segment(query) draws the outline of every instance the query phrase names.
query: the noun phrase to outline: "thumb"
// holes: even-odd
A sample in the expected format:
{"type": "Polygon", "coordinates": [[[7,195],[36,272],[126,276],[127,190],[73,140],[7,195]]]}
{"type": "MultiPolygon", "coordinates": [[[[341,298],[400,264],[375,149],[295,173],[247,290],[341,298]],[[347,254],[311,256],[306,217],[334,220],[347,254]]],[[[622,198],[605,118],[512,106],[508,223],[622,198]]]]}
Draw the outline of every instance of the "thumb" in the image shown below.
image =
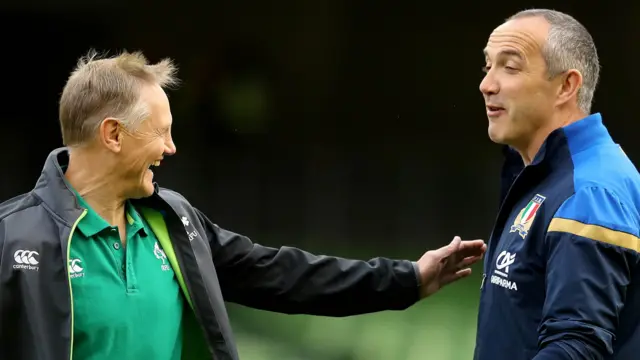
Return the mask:
{"type": "Polygon", "coordinates": [[[455,236],[452,241],[451,243],[436,250],[435,253],[438,259],[444,259],[456,252],[460,247],[461,243],[461,239],[459,236],[455,236]]]}

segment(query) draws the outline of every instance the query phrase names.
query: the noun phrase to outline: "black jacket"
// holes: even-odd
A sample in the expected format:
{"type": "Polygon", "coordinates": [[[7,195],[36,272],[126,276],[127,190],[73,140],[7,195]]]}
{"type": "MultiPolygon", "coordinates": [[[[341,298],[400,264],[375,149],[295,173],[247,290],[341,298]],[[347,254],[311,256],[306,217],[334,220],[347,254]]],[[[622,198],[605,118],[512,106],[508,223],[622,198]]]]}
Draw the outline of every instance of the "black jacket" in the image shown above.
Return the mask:
{"type": "MultiPolygon", "coordinates": [[[[193,311],[185,311],[183,359],[208,358],[219,360],[239,359],[224,302],[228,301],[255,308],[290,314],[306,314],[330,316],[346,316],[385,310],[400,310],[409,307],[419,299],[416,263],[378,258],[366,262],[325,256],[316,256],[295,248],[287,247],[276,249],[255,244],[245,237],[220,228],[179,194],[156,186],[156,191],[151,197],[132,201],[137,208],[148,209],[141,212],[156,234],[163,232],[170,244],[165,250],[173,266],[188,304],[193,311]]],[[[84,212],[64,180],[61,165],[68,163],[68,152],[61,147],[50,154],[35,188],[31,191],[0,204],[0,359],[67,360],[72,359],[73,335],[73,314],[70,295],[70,279],[67,266],[69,240],[84,212]]]]}

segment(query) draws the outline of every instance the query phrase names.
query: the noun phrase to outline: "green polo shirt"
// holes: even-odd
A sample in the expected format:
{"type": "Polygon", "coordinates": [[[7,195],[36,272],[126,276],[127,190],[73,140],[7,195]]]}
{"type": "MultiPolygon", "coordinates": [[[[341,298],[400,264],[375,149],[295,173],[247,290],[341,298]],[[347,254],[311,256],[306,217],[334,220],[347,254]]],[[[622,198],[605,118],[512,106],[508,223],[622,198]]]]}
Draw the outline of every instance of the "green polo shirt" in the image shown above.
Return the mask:
{"type": "Polygon", "coordinates": [[[117,227],[111,226],[85,203],[81,197],[77,196],[81,206],[88,210],[73,233],[70,246],[69,269],[73,300],[74,322],[73,358],[85,360],[134,360],[142,359],[165,360],[180,360],[182,347],[182,322],[183,300],[177,279],[167,258],[153,232],[131,204],[127,203],[127,235],[126,248],[122,245],[117,227]]]}

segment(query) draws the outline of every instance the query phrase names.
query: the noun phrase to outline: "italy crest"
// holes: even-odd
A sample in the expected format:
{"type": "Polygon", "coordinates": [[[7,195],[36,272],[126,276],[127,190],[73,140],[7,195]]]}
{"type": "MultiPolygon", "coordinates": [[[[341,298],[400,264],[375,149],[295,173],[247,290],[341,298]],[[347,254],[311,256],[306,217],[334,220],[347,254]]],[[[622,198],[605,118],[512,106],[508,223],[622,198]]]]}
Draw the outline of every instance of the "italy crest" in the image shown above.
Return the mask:
{"type": "Polygon", "coordinates": [[[546,198],[540,194],[536,194],[526,207],[522,209],[519,213],[510,229],[510,233],[517,232],[524,239],[527,235],[530,228],[535,218],[537,212],[546,198]]]}

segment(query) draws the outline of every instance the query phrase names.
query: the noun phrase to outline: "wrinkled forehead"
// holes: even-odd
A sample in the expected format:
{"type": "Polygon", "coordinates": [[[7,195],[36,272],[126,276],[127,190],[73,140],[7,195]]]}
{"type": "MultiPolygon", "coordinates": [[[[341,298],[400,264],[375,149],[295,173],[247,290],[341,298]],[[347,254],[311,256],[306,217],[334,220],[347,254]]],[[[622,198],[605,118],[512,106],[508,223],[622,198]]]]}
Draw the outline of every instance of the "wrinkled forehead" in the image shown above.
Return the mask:
{"type": "Polygon", "coordinates": [[[528,58],[541,54],[542,47],[546,40],[549,29],[549,25],[544,18],[538,17],[529,17],[525,18],[510,20],[499,26],[491,33],[484,51],[485,57],[492,59],[502,54],[506,54],[517,57],[528,58]]]}

